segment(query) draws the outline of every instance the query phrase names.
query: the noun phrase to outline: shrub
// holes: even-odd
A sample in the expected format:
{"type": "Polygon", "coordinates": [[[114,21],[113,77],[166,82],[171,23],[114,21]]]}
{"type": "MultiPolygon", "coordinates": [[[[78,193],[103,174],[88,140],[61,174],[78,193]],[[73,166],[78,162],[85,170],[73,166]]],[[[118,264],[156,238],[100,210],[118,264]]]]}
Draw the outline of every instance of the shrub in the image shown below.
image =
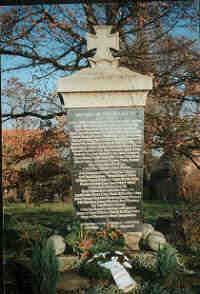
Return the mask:
{"type": "Polygon", "coordinates": [[[157,253],[157,258],[155,266],[156,274],[156,279],[163,280],[167,278],[170,273],[175,272],[177,268],[176,249],[169,245],[166,245],[162,247],[159,247],[159,249],[157,253]]]}
{"type": "Polygon", "coordinates": [[[56,285],[59,279],[59,277],[58,266],[59,266],[57,258],[55,254],[55,251],[52,245],[46,246],[46,241],[43,236],[41,240],[36,242],[32,252],[32,259],[33,281],[33,289],[35,294],[56,294],[56,285]]]}

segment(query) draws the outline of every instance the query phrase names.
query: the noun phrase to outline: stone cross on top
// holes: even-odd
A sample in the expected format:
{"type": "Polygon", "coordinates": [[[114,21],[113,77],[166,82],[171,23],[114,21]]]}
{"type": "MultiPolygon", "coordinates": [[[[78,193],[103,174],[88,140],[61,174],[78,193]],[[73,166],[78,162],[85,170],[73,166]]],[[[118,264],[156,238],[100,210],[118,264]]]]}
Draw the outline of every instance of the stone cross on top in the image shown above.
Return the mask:
{"type": "Polygon", "coordinates": [[[119,50],[119,33],[117,32],[113,34],[110,34],[110,33],[112,26],[104,25],[95,25],[94,28],[96,32],[96,35],[88,33],[88,38],[87,43],[88,51],[89,51],[95,48],[97,49],[96,54],[92,59],[97,62],[103,60],[110,60],[110,61],[114,60],[109,48],[113,48],[114,49],[119,50]]]}

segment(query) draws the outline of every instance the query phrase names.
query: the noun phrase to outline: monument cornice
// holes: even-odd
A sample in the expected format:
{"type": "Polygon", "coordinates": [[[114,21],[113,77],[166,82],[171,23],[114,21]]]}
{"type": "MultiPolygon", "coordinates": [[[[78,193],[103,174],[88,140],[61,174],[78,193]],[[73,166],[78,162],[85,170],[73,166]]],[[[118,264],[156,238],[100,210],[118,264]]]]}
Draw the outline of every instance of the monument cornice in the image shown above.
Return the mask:
{"type": "Polygon", "coordinates": [[[109,61],[107,62],[105,60],[97,62],[99,63],[95,67],[83,69],[79,72],[67,77],[59,78],[57,85],[57,92],[64,92],[68,93],[73,92],[88,92],[111,91],[148,91],[152,89],[152,77],[151,77],[134,72],[124,67],[116,67],[116,65],[111,65],[109,61]]]}
{"type": "Polygon", "coordinates": [[[109,91],[106,91],[102,92],[80,92],[77,94],[76,92],[66,93],[62,93],[65,108],[76,108],[107,107],[131,107],[140,106],[144,107],[146,105],[146,101],[148,92],[146,91],[133,91],[129,92],[125,91],[117,91],[119,92],[114,91],[108,92],[109,91]]]}

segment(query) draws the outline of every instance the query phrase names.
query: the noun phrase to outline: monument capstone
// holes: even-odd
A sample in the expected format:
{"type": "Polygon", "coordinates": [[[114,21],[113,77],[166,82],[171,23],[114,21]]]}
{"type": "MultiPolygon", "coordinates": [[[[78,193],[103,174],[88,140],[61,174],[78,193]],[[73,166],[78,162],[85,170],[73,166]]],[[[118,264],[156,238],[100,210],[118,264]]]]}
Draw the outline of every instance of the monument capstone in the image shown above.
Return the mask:
{"type": "Polygon", "coordinates": [[[96,229],[107,223],[126,232],[130,231],[135,232],[139,230],[141,219],[141,211],[140,207],[142,198],[143,172],[144,121],[144,109],[147,95],[152,86],[152,78],[132,71],[124,67],[120,67],[117,59],[112,56],[109,48],[119,49],[119,33],[110,34],[111,26],[103,25],[94,26],[97,35],[88,34],[88,51],[96,47],[96,55],[89,60],[91,66],[71,76],[58,79],[57,90],[62,96],[67,113],[68,129],[70,134],[71,148],[73,163],[73,201],[77,214],[80,218],[82,225],[89,229],[96,229]]]}

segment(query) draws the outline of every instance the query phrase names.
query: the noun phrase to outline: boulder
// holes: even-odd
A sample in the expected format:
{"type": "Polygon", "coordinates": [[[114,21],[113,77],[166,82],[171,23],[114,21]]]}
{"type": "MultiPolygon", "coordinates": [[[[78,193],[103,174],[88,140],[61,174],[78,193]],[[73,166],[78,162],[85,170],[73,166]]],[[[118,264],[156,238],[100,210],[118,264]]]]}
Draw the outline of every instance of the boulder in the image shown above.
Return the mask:
{"type": "Polygon", "coordinates": [[[142,236],[142,233],[140,232],[127,232],[123,234],[125,235],[124,236],[125,246],[128,252],[129,251],[136,251],[140,250],[139,243],[142,236]]]}
{"type": "Polygon", "coordinates": [[[63,237],[59,235],[52,235],[52,236],[48,238],[47,242],[47,246],[50,246],[48,245],[52,244],[55,250],[55,254],[58,255],[62,254],[65,250],[66,246],[66,244],[63,237]]]}
{"type": "Polygon", "coordinates": [[[146,247],[154,251],[158,251],[159,247],[161,247],[162,248],[165,244],[166,246],[167,242],[164,235],[160,232],[156,231],[154,231],[147,235],[147,236],[144,240],[143,238],[143,243],[145,246],[146,247]]]}
{"type": "Polygon", "coordinates": [[[146,223],[142,224],[141,223],[140,231],[142,234],[142,238],[145,239],[146,239],[146,238],[150,233],[154,231],[154,227],[150,224],[146,223]]]}

